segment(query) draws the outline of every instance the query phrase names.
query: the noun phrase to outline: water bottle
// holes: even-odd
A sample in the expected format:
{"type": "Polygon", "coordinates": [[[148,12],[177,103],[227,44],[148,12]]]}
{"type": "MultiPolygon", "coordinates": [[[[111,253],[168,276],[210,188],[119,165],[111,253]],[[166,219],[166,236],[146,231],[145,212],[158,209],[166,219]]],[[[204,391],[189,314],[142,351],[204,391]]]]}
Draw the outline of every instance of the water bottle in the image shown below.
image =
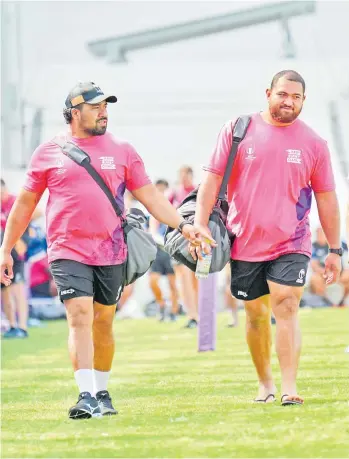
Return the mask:
{"type": "Polygon", "coordinates": [[[210,267],[212,259],[212,253],[208,254],[203,253],[202,256],[202,260],[198,259],[195,273],[195,277],[198,279],[204,279],[208,277],[210,271],[210,267]]]}

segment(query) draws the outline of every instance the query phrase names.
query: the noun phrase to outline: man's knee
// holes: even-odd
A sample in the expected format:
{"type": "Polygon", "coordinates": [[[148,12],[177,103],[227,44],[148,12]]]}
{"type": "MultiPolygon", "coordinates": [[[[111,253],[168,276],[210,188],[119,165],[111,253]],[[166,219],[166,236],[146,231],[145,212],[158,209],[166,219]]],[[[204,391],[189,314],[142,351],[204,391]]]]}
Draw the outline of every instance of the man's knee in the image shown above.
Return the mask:
{"type": "Polygon", "coordinates": [[[296,293],[288,292],[287,294],[286,291],[284,295],[279,295],[274,299],[273,304],[273,312],[276,319],[287,319],[297,314],[298,311],[300,298],[296,293]]]}
{"type": "Polygon", "coordinates": [[[78,328],[91,327],[92,325],[92,299],[89,301],[85,299],[79,298],[72,298],[74,299],[66,300],[65,304],[67,312],[67,316],[70,328],[74,328],[74,329],[78,328]]]}
{"type": "Polygon", "coordinates": [[[115,307],[111,306],[104,306],[102,310],[100,307],[97,311],[95,311],[93,324],[94,332],[98,332],[102,335],[108,335],[112,334],[112,327],[115,315],[115,307]]]}
{"type": "Polygon", "coordinates": [[[246,313],[246,317],[248,324],[255,328],[257,328],[267,322],[270,322],[270,311],[268,294],[255,300],[248,301],[244,302],[246,313]]]}

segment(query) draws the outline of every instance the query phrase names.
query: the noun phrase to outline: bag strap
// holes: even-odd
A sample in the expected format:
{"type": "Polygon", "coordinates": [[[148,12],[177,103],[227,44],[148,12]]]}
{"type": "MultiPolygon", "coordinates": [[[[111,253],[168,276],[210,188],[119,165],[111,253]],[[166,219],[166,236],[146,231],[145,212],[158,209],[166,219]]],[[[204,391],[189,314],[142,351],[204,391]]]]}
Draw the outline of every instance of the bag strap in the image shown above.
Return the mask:
{"type": "Polygon", "coordinates": [[[220,201],[224,200],[226,194],[228,182],[230,177],[237,152],[239,144],[244,138],[251,120],[251,116],[246,115],[238,118],[234,126],[232,136],[232,144],[227,163],[225,171],[217,200],[220,201]]]}
{"type": "Polygon", "coordinates": [[[77,164],[85,169],[106,195],[118,217],[124,222],[125,220],[122,212],[120,208],[116,202],[114,197],[112,193],[97,170],[91,165],[91,160],[88,154],[82,150],[76,145],[69,141],[65,141],[59,138],[55,137],[52,141],[62,149],[64,154],[67,156],[77,164]]]}

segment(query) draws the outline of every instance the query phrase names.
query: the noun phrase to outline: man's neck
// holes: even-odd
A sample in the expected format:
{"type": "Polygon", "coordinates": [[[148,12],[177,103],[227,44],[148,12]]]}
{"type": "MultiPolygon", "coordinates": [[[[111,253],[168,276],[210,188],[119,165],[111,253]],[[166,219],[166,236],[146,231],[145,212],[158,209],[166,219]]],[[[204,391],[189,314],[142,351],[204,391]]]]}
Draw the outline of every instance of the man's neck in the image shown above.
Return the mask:
{"type": "Polygon", "coordinates": [[[278,127],[284,127],[292,125],[296,120],[297,118],[291,122],[289,123],[283,123],[276,120],[272,117],[269,111],[264,111],[260,113],[260,114],[263,120],[268,124],[278,127]]]}

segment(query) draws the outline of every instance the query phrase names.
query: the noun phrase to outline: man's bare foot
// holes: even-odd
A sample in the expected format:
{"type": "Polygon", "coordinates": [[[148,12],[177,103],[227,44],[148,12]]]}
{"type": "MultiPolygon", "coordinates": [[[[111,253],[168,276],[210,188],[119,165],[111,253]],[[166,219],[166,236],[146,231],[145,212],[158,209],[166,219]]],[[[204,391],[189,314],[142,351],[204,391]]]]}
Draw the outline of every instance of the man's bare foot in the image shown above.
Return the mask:
{"type": "Polygon", "coordinates": [[[275,401],[275,397],[276,389],[275,385],[272,383],[266,386],[262,384],[260,384],[258,394],[254,401],[257,402],[271,403],[275,401]]]}

